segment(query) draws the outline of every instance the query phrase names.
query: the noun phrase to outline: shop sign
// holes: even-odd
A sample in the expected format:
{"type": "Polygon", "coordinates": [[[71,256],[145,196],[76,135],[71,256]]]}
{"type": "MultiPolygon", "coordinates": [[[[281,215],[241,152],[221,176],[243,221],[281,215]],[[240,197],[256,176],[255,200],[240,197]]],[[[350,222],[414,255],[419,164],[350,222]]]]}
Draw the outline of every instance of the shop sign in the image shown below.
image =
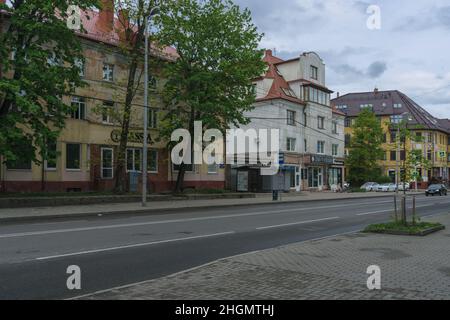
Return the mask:
{"type": "MultiPolygon", "coordinates": [[[[128,139],[128,143],[143,143],[144,139],[144,135],[142,131],[131,131],[133,130],[129,131],[128,139]]],[[[116,143],[120,143],[121,134],[121,130],[116,129],[111,132],[111,140],[116,143]]],[[[152,142],[150,134],[148,134],[147,139],[147,143],[151,145],[152,142]]]]}

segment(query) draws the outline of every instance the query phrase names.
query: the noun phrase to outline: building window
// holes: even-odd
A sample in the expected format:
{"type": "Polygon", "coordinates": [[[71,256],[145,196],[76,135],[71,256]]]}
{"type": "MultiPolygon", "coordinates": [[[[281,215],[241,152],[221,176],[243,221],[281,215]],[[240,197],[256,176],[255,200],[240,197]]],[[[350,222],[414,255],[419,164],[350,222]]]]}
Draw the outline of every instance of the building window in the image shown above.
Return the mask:
{"type": "Polygon", "coordinates": [[[66,144],[66,169],[73,170],[80,170],[81,168],[81,145],[79,144],[66,144]]]}
{"type": "Polygon", "coordinates": [[[287,110],[287,124],[292,126],[296,126],[295,125],[296,112],[295,111],[287,110]]]}
{"type": "Polygon", "coordinates": [[[338,156],[338,151],[339,145],[335,144],[333,144],[332,147],[332,156],[338,156]]]}
{"type": "Polygon", "coordinates": [[[324,124],[325,118],[321,116],[318,116],[318,128],[320,129],[324,129],[324,124]]]}
{"type": "Polygon", "coordinates": [[[308,152],[308,143],[307,139],[304,139],[304,152],[308,152]]]}
{"type": "Polygon", "coordinates": [[[7,161],[6,165],[8,170],[31,170],[32,166],[31,160],[29,160],[22,158],[16,158],[16,160],[14,161],[7,161]]]}
{"type": "Polygon", "coordinates": [[[307,127],[308,126],[308,122],[307,118],[308,120],[307,113],[305,112],[303,113],[304,119],[304,126],[307,127]]]}
{"type": "Polygon", "coordinates": [[[402,108],[402,104],[396,103],[398,104],[393,104],[393,108],[396,109],[401,109],[402,108]]]}
{"type": "Polygon", "coordinates": [[[74,119],[83,120],[85,119],[86,107],[85,99],[81,97],[72,97],[71,105],[72,109],[71,118],[74,119]]]}
{"type": "Polygon", "coordinates": [[[101,148],[101,173],[102,179],[112,179],[113,177],[113,149],[111,148],[101,148]]]}
{"type": "Polygon", "coordinates": [[[394,115],[390,117],[391,123],[396,124],[402,123],[401,122],[403,119],[404,118],[400,115],[394,115]]]}
{"type": "Polygon", "coordinates": [[[57,144],[55,140],[52,140],[47,143],[46,155],[45,166],[45,170],[49,171],[53,171],[56,170],[57,162],[57,144]]]}
{"type": "Polygon", "coordinates": [[[317,153],[320,154],[324,154],[325,152],[325,141],[318,141],[317,144],[317,153]]]}
{"type": "Polygon", "coordinates": [[[286,147],[287,151],[289,151],[294,152],[296,148],[296,139],[292,138],[287,138],[287,149],[286,147]]]}
{"type": "Polygon", "coordinates": [[[106,81],[112,82],[114,79],[114,66],[115,65],[111,64],[104,63],[103,66],[103,80],[106,81]]]}
{"type": "Polygon", "coordinates": [[[156,150],[149,150],[148,153],[148,172],[155,173],[159,172],[158,171],[158,151],[156,150]]]}
{"type": "Polygon", "coordinates": [[[148,116],[148,127],[152,129],[156,129],[158,127],[158,123],[157,110],[155,109],[149,109],[148,116]]]}
{"type": "Polygon", "coordinates": [[[111,112],[114,107],[114,102],[109,102],[105,101],[104,103],[103,101],[102,116],[102,122],[105,124],[112,124],[112,121],[111,112]]]}
{"type": "Polygon", "coordinates": [[[351,136],[350,134],[346,134],[345,137],[345,147],[348,147],[346,148],[350,147],[351,143],[351,136]]]}
{"type": "Polygon", "coordinates": [[[314,66],[311,66],[310,70],[311,74],[311,78],[315,80],[318,80],[318,68],[314,66]]]}
{"type": "Polygon", "coordinates": [[[85,64],[83,60],[81,59],[75,59],[75,65],[79,70],[79,76],[82,78],[86,77],[85,76],[85,64]]]}
{"type": "Polygon", "coordinates": [[[152,76],[154,75],[149,74],[148,79],[148,86],[150,90],[155,91],[157,88],[157,81],[156,77],[152,76]]]}
{"type": "Polygon", "coordinates": [[[337,121],[333,121],[332,124],[332,133],[334,134],[338,134],[338,125],[337,121]]]}
{"type": "Polygon", "coordinates": [[[397,151],[390,151],[390,160],[392,161],[396,161],[397,157],[397,151]]]}
{"type": "Polygon", "coordinates": [[[132,148],[128,148],[130,149],[127,149],[126,157],[127,171],[138,172],[142,171],[142,158],[141,149],[132,148]]]}
{"type": "Polygon", "coordinates": [[[352,126],[352,119],[350,118],[345,118],[345,127],[348,128],[352,126]]]}

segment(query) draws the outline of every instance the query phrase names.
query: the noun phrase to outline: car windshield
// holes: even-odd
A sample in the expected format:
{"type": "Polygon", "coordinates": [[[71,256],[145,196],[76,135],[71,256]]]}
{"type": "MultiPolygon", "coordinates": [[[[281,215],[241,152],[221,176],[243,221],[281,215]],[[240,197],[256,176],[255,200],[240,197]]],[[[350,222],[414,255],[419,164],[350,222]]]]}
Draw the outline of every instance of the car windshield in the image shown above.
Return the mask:
{"type": "Polygon", "coordinates": [[[433,184],[435,185],[430,185],[429,189],[436,189],[441,188],[441,185],[433,184]]]}

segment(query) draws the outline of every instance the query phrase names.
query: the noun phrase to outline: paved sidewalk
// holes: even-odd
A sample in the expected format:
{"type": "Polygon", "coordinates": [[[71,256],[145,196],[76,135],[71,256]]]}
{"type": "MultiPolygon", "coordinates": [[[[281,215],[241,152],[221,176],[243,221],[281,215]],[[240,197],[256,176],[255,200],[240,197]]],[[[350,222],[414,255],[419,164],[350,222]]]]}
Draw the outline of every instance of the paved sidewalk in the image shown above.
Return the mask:
{"type": "Polygon", "coordinates": [[[447,230],[424,237],[414,237],[379,235],[358,233],[332,237],[327,239],[305,242],[220,260],[208,265],[170,276],[138,284],[98,293],[83,299],[216,299],[222,300],[235,299],[397,299],[450,299],[450,213],[426,219],[430,221],[438,221],[446,224],[447,230]],[[369,291],[366,286],[367,276],[366,271],[369,265],[377,265],[381,267],[382,291],[369,291]]]}
{"type": "MultiPolygon", "coordinates": [[[[263,194],[255,198],[229,199],[199,200],[158,201],[149,202],[147,207],[142,207],[141,203],[120,203],[89,205],[64,206],[48,207],[24,208],[18,208],[0,209],[0,221],[19,219],[51,217],[62,217],[84,215],[93,215],[119,213],[160,213],[164,211],[182,208],[193,208],[197,209],[206,208],[243,205],[254,204],[263,204],[274,203],[271,195],[263,194]]],[[[325,192],[321,193],[317,192],[303,192],[299,195],[291,194],[282,195],[282,202],[295,202],[329,200],[364,198],[371,198],[391,196],[393,194],[379,193],[339,193],[325,192]]]]}

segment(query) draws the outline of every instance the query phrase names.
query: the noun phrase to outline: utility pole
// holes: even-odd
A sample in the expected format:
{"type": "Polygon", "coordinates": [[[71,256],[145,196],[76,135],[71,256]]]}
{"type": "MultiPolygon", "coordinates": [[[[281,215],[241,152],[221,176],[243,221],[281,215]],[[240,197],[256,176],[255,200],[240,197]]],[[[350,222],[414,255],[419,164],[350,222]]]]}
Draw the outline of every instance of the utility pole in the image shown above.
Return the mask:
{"type": "Polygon", "coordinates": [[[143,146],[143,152],[142,175],[142,206],[145,207],[147,206],[147,180],[148,176],[147,171],[147,166],[148,158],[147,160],[148,150],[148,114],[149,110],[148,93],[148,61],[149,39],[148,16],[146,16],[144,20],[145,26],[145,47],[144,76],[144,110],[143,146]]]}

